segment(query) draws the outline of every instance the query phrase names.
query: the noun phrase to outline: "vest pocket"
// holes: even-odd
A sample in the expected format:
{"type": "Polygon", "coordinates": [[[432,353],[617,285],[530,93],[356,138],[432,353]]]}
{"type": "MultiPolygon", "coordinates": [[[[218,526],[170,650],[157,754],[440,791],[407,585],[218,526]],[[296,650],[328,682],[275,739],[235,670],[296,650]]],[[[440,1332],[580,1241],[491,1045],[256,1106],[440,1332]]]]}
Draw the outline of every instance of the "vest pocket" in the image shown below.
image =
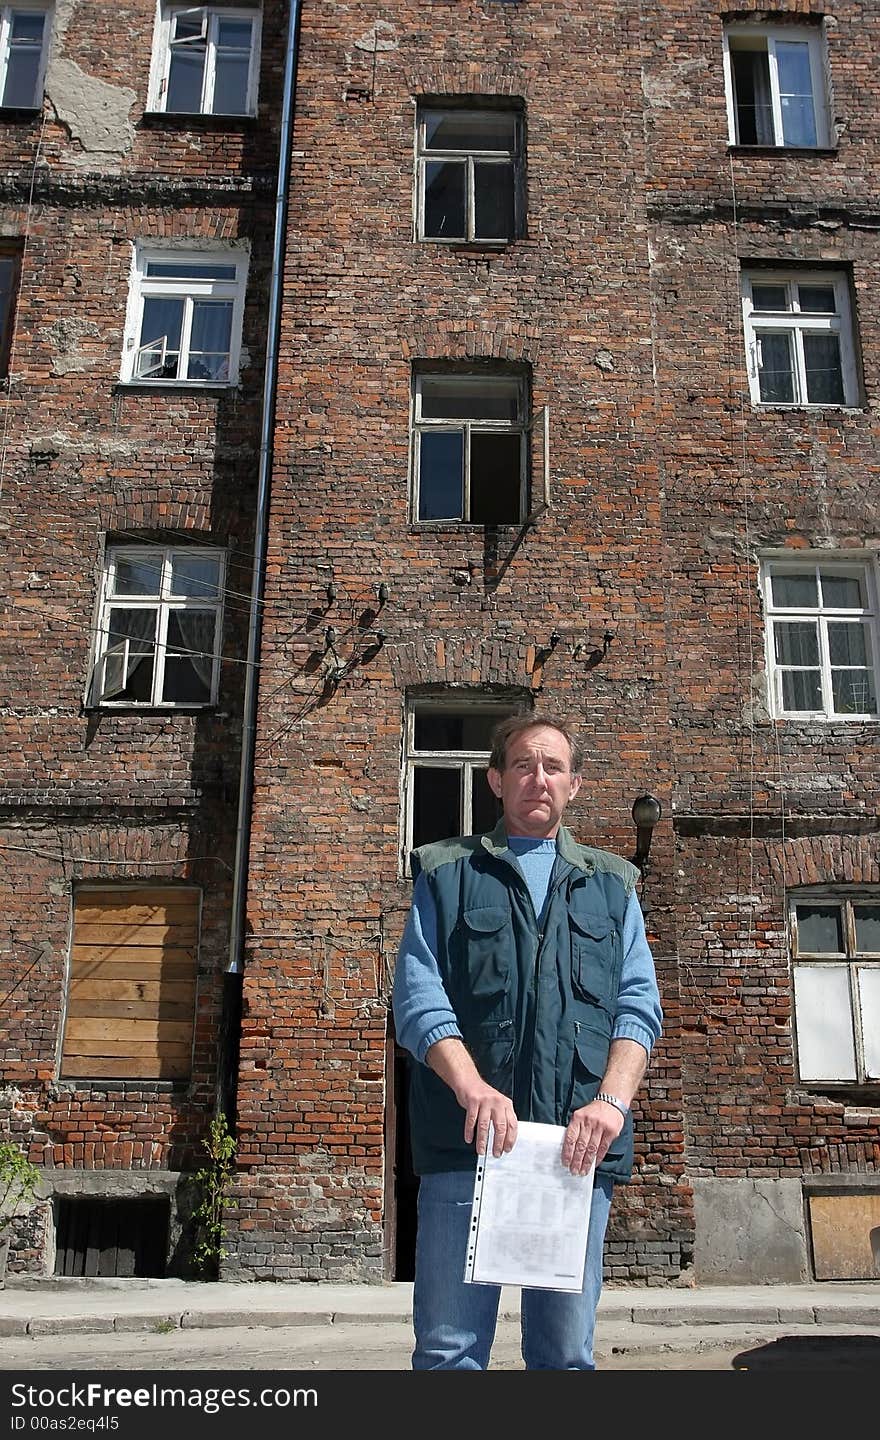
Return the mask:
{"type": "Polygon", "coordinates": [[[502,999],[509,992],[513,949],[513,941],[509,910],[496,907],[483,907],[463,911],[459,927],[460,961],[467,991],[474,1001],[483,1002],[502,999]]]}
{"type": "MultiPolygon", "coordinates": [[[[610,1034],[590,1027],[576,1021],[574,1041],[573,1071],[570,1103],[567,1112],[566,1123],[574,1111],[593,1100],[598,1092],[606,1068],[610,1046],[610,1034]]],[[[623,1155],[626,1149],[628,1132],[631,1128],[631,1118],[627,1116],[620,1134],[611,1144],[606,1154],[606,1161],[616,1159],[623,1155]]]]}
{"type": "Polygon", "coordinates": [[[512,1020],[503,1020],[496,1023],[485,1023],[472,1027],[465,1035],[465,1043],[483,1080],[505,1094],[512,1095],[514,1062],[514,1025],[512,1020]]]}
{"type": "Polygon", "coordinates": [[[612,920],[606,915],[571,912],[569,916],[572,963],[572,978],[575,995],[609,1008],[614,971],[616,934],[612,920]]]}

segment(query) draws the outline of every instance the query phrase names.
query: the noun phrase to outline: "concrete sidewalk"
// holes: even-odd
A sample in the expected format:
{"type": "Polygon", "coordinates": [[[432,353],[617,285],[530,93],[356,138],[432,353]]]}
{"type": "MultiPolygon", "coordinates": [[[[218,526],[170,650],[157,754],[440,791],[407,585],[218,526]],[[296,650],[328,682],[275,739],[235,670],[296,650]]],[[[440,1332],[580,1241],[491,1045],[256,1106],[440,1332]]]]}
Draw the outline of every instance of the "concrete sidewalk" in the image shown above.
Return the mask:
{"type": "MultiPolygon", "coordinates": [[[[24,1278],[11,1276],[0,1293],[0,1336],[154,1331],[157,1327],[199,1329],[226,1327],[282,1327],[350,1323],[379,1324],[411,1320],[412,1283],[369,1284],[252,1282],[199,1283],[175,1280],[24,1278]]],[[[880,1335],[880,1282],[851,1283],[828,1282],[801,1285],[674,1288],[610,1286],[603,1291],[598,1311],[600,1326],[628,1327],[779,1326],[856,1327],[864,1334],[880,1335]]],[[[504,1287],[499,1315],[503,1319],[515,1319],[519,1312],[519,1289],[504,1287]]]]}

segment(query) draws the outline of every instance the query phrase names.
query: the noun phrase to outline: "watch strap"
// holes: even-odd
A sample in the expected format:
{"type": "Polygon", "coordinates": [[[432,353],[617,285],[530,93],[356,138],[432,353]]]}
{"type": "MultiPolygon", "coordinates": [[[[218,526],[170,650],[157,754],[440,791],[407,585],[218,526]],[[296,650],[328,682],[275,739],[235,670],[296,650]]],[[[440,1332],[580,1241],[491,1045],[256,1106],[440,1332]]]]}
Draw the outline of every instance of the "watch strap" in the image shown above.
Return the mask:
{"type": "Polygon", "coordinates": [[[625,1117],[628,1113],[629,1107],[623,1100],[605,1091],[599,1091],[595,1098],[613,1106],[625,1117]]]}

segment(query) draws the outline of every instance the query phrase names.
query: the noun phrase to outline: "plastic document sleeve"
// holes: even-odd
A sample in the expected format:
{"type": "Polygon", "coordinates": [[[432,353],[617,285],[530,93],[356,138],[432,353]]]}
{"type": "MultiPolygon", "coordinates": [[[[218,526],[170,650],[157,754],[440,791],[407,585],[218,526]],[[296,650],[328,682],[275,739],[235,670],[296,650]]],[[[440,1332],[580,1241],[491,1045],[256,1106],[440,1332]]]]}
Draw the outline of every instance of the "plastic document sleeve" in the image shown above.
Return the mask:
{"type": "Polygon", "coordinates": [[[564,1127],[521,1121],[513,1150],[496,1159],[492,1154],[492,1130],[484,1153],[478,1156],[464,1276],[465,1282],[520,1285],[531,1288],[576,1292],[582,1289],[593,1184],[593,1169],[585,1176],[573,1176],[560,1162],[564,1127]]]}

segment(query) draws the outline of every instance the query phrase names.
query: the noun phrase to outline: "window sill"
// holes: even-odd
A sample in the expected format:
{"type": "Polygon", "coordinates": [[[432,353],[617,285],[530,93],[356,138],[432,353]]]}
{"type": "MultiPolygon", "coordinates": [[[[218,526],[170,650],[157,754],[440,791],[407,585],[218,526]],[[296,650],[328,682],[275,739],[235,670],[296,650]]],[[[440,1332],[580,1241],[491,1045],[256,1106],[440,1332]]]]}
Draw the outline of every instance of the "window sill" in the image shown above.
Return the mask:
{"type": "Polygon", "coordinates": [[[187,1079],[168,1080],[156,1079],[90,1079],[86,1077],[60,1077],[55,1083],[61,1089],[68,1091],[94,1091],[116,1093],[126,1093],[134,1091],[148,1091],[152,1093],[186,1095],[191,1087],[191,1081],[187,1079]]]}
{"type": "Polygon", "coordinates": [[[42,117],[42,106],[32,107],[0,107],[0,124],[25,124],[32,123],[42,117]]]}
{"type": "Polygon", "coordinates": [[[470,241],[459,239],[446,239],[439,237],[418,236],[416,243],[421,244],[441,247],[457,254],[498,254],[510,249],[516,242],[517,236],[510,240],[488,241],[470,241]]]}
{"type": "Polygon", "coordinates": [[[741,157],[779,158],[784,157],[806,158],[810,157],[825,158],[835,158],[839,153],[838,146],[794,146],[729,144],[727,148],[730,155],[741,157]]]}
{"type": "Polygon", "coordinates": [[[833,726],[850,727],[854,725],[864,725],[873,726],[880,723],[880,716],[876,715],[860,716],[851,716],[829,715],[817,712],[780,712],[771,716],[772,720],[791,722],[803,725],[833,726]]]}
{"type": "Polygon", "coordinates": [[[796,413],[815,414],[821,414],[830,413],[838,415],[862,415],[868,413],[865,405],[821,403],[814,404],[804,403],[767,402],[753,401],[753,409],[757,412],[762,414],[779,412],[786,414],[796,413]]]}
{"type": "Polygon", "coordinates": [[[409,526],[409,534],[454,534],[464,532],[468,534],[481,534],[487,531],[497,531],[508,530],[513,532],[517,531],[530,522],[528,517],[514,521],[489,523],[485,522],[479,523],[449,520],[425,521],[412,521],[409,526]]]}
{"type": "Polygon", "coordinates": [[[114,386],[114,392],[121,393],[132,391],[165,393],[185,391],[219,396],[240,390],[241,386],[240,381],[220,382],[210,382],[187,380],[171,380],[165,379],[153,381],[142,379],[118,380],[114,386]]]}
{"type": "Polygon", "coordinates": [[[140,127],[151,129],[184,131],[188,130],[207,131],[251,130],[257,125],[257,116],[253,114],[213,114],[186,112],[151,111],[144,112],[138,123],[140,127]]]}
{"type": "Polygon", "coordinates": [[[87,703],[83,708],[85,713],[93,715],[141,716],[145,714],[161,716],[180,714],[198,714],[217,711],[217,701],[200,703],[181,703],[162,705],[146,703],[123,702],[117,705],[110,702],[87,703]]]}

